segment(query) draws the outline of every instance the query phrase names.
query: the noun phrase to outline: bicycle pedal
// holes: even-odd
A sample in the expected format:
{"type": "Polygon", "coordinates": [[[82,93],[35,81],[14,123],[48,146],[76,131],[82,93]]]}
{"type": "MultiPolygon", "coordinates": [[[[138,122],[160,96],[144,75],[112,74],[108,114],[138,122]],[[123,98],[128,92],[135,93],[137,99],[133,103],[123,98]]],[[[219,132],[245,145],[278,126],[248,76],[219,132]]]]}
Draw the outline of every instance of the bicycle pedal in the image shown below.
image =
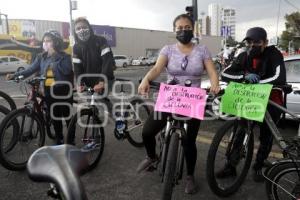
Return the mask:
{"type": "Polygon", "coordinates": [[[148,167],[146,171],[151,172],[155,171],[156,169],[157,171],[157,167],[153,165],[152,165],[148,167]]]}

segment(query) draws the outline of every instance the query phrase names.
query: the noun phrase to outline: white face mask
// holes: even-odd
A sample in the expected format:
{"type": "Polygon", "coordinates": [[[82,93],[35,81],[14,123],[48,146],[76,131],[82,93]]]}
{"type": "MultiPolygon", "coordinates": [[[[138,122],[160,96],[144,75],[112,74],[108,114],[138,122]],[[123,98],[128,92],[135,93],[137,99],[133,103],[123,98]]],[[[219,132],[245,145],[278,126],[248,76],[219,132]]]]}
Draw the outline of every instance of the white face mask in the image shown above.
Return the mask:
{"type": "Polygon", "coordinates": [[[75,31],[75,32],[80,40],[84,42],[88,41],[88,40],[90,37],[90,29],[88,28],[86,29],[82,29],[75,31]]]}
{"type": "Polygon", "coordinates": [[[53,49],[53,43],[51,42],[43,42],[43,47],[44,51],[49,52],[50,49],[53,49]]]}

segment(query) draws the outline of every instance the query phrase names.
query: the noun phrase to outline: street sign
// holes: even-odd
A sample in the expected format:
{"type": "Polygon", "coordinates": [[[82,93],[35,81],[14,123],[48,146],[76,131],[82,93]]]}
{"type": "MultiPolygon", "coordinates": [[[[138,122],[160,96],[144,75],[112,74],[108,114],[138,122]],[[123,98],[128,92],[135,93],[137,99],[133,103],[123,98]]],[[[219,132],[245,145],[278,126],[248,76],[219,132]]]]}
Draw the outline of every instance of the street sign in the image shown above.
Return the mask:
{"type": "Polygon", "coordinates": [[[221,36],[226,37],[231,35],[230,31],[231,32],[230,26],[222,26],[221,29],[221,36]]]}

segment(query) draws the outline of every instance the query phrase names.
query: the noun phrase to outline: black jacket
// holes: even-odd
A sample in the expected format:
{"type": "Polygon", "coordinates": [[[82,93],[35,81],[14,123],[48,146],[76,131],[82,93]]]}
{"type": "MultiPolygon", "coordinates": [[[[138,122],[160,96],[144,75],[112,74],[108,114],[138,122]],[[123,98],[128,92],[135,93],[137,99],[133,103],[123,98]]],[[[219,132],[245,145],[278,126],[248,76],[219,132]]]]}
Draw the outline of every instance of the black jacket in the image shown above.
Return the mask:
{"type": "MultiPolygon", "coordinates": [[[[114,80],[114,75],[115,63],[111,49],[107,43],[107,41],[103,36],[94,35],[93,31],[90,26],[91,35],[88,41],[84,43],[79,40],[75,35],[75,40],[76,42],[73,48],[73,59],[75,76],[78,82],[78,77],[82,74],[101,74],[106,76],[108,80],[114,80]]],[[[88,86],[92,87],[99,82],[103,80],[101,77],[94,77],[90,76],[92,77],[82,79],[80,84],[85,84],[88,86]]]]}
{"type": "Polygon", "coordinates": [[[224,69],[221,75],[222,80],[227,82],[232,81],[239,82],[243,82],[245,74],[250,73],[254,73],[260,76],[260,83],[269,83],[275,85],[282,85],[286,84],[286,71],[284,63],[283,57],[280,51],[273,46],[269,46],[265,48],[265,49],[260,59],[258,66],[254,69],[252,64],[253,60],[247,54],[247,52],[243,52],[235,59],[231,65],[224,69]]]}

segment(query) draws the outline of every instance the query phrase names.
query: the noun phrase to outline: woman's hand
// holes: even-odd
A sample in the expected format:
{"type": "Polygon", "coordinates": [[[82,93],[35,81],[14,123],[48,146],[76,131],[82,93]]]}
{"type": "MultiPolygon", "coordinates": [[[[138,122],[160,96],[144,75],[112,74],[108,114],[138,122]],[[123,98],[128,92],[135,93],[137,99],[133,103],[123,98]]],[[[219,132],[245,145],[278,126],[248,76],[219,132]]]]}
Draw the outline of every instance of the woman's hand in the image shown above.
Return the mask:
{"type": "Polygon", "coordinates": [[[148,94],[150,89],[150,85],[148,80],[144,78],[140,84],[138,88],[138,94],[145,95],[147,95],[148,94]]]}
{"type": "Polygon", "coordinates": [[[14,78],[14,74],[7,74],[5,79],[8,80],[10,80],[14,78]]]}
{"type": "Polygon", "coordinates": [[[94,86],[94,88],[93,88],[96,93],[99,93],[103,91],[105,86],[104,83],[105,82],[100,81],[99,83],[94,86]]]}
{"type": "Polygon", "coordinates": [[[219,85],[212,85],[210,88],[210,93],[217,94],[219,93],[220,89],[221,89],[219,85]]]}

